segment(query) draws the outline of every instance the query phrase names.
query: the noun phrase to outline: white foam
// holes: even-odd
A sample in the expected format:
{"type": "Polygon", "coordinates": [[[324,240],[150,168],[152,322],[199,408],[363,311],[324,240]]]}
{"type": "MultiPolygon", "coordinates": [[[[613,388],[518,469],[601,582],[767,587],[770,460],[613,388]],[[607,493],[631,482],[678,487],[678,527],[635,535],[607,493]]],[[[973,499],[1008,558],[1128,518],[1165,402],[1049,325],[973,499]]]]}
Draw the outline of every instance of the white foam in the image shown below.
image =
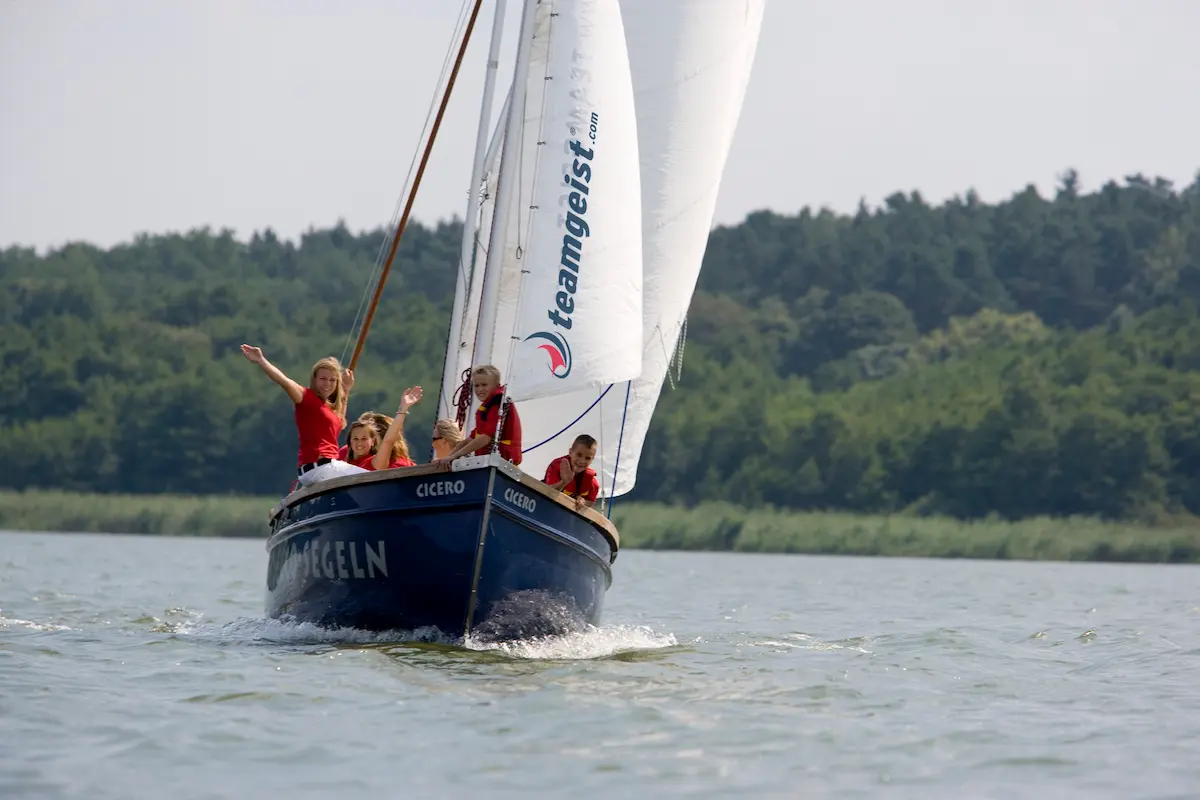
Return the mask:
{"type": "Polygon", "coordinates": [[[661,649],[678,645],[675,636],[669,633],[657,633],[645,626],[614,625],[597,627],[589,626],[586,630],[559,635],[518,641],[491,643],[477,643],[468,638],[463,645],[469,649],[483,651],[497,651],[516,658],[536,660],[584,660],[610,657],[619,653],[661,649]]]}
{"type": "Polygon", "coordinates": [[[70,627],[51,623],[41,623],[34,621],[15,618],[8,618],[0,615],[0,628],[21,627],[37,631],[67,631],[72,630],[70,627]]]}
{"type": "Polygon", "coordinates": [[[409,631],[370,631],[352,628],[324,628],[311,623],[285,619],[242,618],[220,625],[196,621],[189,625],[181,624],[171,631],[162,631],[227,644],[318,645],[376,645],[410,643],[431,643],[465,647],[469,650],[497,652],[519,659],[542,660],[584,660],[604,658],[621,653],[662,649],[678,645],[675,636],[668,633],[657,633],[648,627],[619,625],[590,627],[582,631],[521,641],[480,643],[446,635],[434,627],[409,631]]]}
{"type": "Polygon", "coordinates": [[[223,644],[273,644],[296,645],[333,644],[382,644],[402,642],[452,642],[434,628],[421,629],[413,631],[370,631],[344,627],[332,628],[321,627],[309,622],[300,622],[293,619],[240,618],[222,625],[210,624],[197,624],[174,632],[204,639],[215,640],[223,644]]]}
{"type": "Polygon", "coordinates": [[[842,641],[823,641],[805,634],[788,634],[787,638],[794,641],[783,641],[772,639],[748,642],[743,646],[752,647],[770,647],[786,649],[798,649],[828,651],[833,650],[851,650],[862,653],[870,654],[872,651],[865,648],[863,639],[854,639],[842,641]]]}

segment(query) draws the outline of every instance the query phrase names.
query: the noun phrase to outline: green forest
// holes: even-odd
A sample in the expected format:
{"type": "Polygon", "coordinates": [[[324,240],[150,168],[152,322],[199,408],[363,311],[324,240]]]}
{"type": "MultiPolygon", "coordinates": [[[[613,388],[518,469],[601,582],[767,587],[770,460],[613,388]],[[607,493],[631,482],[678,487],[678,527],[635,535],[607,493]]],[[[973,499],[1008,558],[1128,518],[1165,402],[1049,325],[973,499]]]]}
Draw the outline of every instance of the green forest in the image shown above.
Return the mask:
{"type": "MultiPolygon", "coordinates": [[[[934,514],[964,518],[1084,515],[1154,522],[1200,514],[1200,180],[1181,190],[1164,180],[1131,176],[1087,194],[1075,172],[1066,172],[1050,198],[1029,187],[1001,203],[983,203],[972,191],[936,206],[905,192],[849,215],[805,208],[795,215],[756,211],[738,225],[713,229],[690,315],[680,380],[665,389],[651,428],[633,500],[685,504],[722,500],[745,508],[934,514]]],[[[319,356],[343,354],[387,231],[355,233],[341,224],[285,242],[268,229],[241,241],[228,230],[142,236],[107,251],[79,242],[44,253],[18,246],[0,251],[0,347],[5,389],[0,395],[0,488],[126,493],[281,495],[294,475],[296,437],[288,398],[238,353],[242,341],[260,345],[272,361],[302,382],[319,356]]],[[[394,409],[403,386],[439,384],[461,228],[454,222],[409,225],[358,370],[349,413],[394,409]]],[[[417,405],[407,432],[419,461],[427,457],[434,401],[417,405]]]]}

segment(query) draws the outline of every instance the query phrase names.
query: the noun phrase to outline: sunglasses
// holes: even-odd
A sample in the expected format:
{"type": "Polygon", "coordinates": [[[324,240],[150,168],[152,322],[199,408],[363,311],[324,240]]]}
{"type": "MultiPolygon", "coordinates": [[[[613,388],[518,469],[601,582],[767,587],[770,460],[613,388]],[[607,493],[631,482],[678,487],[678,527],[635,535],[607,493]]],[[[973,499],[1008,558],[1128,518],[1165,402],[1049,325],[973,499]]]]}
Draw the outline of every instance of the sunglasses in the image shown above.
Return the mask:
{"type": "Polygon", "coordinates": [[[437,436],[433,436],[431,441],[437,441],[445,439],[443,438],[445,437],[437,436]]]}

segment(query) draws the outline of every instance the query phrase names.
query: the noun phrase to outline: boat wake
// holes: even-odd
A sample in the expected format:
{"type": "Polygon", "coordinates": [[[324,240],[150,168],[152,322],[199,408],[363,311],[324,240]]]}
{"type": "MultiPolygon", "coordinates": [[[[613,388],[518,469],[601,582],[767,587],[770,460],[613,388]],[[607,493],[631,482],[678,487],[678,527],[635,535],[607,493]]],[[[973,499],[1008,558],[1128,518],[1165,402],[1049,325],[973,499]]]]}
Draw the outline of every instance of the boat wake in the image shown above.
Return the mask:
{"type": "MultiPolygon", "coordinates": [[[[142,615],[125,621],[126,630],[161,635],[154,640],[173,639],[220,647],[258,646],[303,650],[330,648],[386,648],[396,646],[431,646],[434,651],[443,648],[459,653],[477,653],[490,659],[539,660],[593,660],[649,653],[679,646],[674,634],[652,630],[649,626],[613,624],[598,626],[582,623],[568,605],[544,602],[544,598],[517,597],[506,607],[496,609],[487,624],[478,626],[470,637],[450,636],[435,628],[411,630],[374,631],[351,628],[327,628],[299,620],[243,617],[224,623],[208,621],[202,611],[174,606],[154,615],[142,615]]],[[[71,632],[89,629],[48,622],[41,622],[0,614],[0,631],[21,629],[37,633],[71,632]]]]}
{"type": "Polygon", "coordinates": [[[65,625],[50,623],[42,623],[35,621],[16,618],[9,618],[0,613],[0,629],[13,628],[22,628],[37,632],[58,631],[69,631],[73,629],[65,625]]]}
{"type": "Polygon", "coordinates": [[[269,646],[306,649],[314,646],[345,647],[378,647],[392,645],[431,645],[502,656],[522,660],[590,660],[675,647],[678,643],[673,634],[657,632],[646,626],[614,625],[595,626],[585,625],[569,632],[496,640],[488,636],[452,637],[432,627],[410,631],[371,631],[349,628],[324,628],[309,623],[286,619],[242,618],[220,625],[198,621],[171,630],[172,635],[222,646],[269,646]]]}
{"type": "Polygon", "coordinates": [[[462,644],[468,649],[500,653],[516,659],[539,660],[587,660],[608,658],[624,654],[655,651],[676,646],[678,642],[673,634],[656,632],[644,626],[606,625],[598,627],[591,626],[576,632],[528,639],[493,642],[480,642],[471,637],[462,644]]]}

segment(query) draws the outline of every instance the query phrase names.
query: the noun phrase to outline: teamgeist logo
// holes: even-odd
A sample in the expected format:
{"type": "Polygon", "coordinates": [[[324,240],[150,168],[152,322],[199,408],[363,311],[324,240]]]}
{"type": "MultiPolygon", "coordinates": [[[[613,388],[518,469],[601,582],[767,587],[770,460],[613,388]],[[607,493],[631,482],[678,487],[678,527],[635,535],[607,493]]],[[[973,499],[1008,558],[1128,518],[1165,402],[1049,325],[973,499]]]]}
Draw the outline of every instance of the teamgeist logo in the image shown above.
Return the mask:
{"type": "Polygon", "coordinates": [[[524,338],[526,342],[536,339],[546,341],[537,348],[543,350],[549,355],[551,372],[556,378],[564,379],[571,373],[572,359],[569,345],[564,337],[550,332],[536,332],[524,338]]]}
{"type": "Polygon", "coordinates": [[[536,339],[546,342],[537,346],[550,356],[550,371],[557,379],[565,379],[571,372],[572,361],[570,348],[564,332],[571,330],[573,323],[572,317],[584,253],[584,240],[590,237],[590,228],[587,220],[589,187],[592,177],[592,165],[598,126],[598,113],[592,112],[589,119],[581,116],[568,125],[570,135],[564,143],[566,152],[575,156],[563,177],[566,188],[563,198],[567,213],[559,220],[564,229],[560,257],[560,267],[554,305],[548,311],[548,318],[559,331],[553,332],[536,332],[526,337],[525,342],[536,339]],[[592,147],[585,147],[578,128],[585,128],[592,147]]]}

